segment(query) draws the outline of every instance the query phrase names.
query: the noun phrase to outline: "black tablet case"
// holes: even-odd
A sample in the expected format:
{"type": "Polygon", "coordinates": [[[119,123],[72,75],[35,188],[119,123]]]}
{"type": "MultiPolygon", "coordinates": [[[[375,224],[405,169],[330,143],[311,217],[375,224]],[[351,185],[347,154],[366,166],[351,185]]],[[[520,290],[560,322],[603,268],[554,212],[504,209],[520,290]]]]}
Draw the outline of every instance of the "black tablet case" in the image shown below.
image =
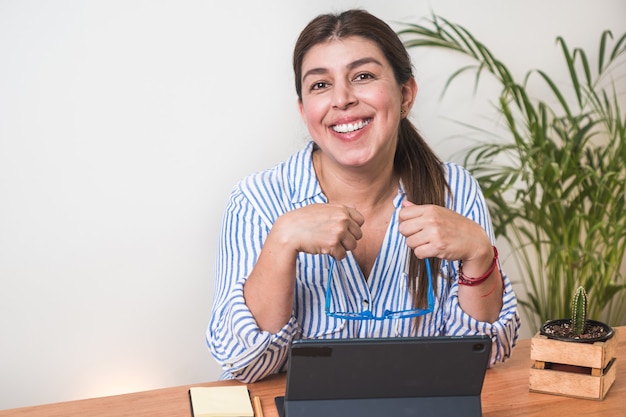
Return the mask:
{"type": "Polygon", "coordinates": [[[482,386],[490,355],[491,339],[487,336],[476,336],[446,337],[320,340],[295,340],[291,345],[285,397],[276,397],[276,404],[281,417],[337,417],[341,416],[382,417],[418,416],[423,417],[478,417],[482,415],[480,397],[482,386]]]}

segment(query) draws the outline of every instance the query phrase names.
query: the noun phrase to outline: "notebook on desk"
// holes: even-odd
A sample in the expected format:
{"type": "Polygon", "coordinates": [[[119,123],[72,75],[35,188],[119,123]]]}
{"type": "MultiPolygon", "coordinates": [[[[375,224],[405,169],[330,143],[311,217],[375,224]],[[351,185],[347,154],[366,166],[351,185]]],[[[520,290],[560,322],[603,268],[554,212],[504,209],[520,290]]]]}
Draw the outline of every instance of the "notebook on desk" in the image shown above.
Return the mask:
{"type": "Polygon", "coordinates": [[[276,397],[276,406],[281,417],[337,417],[341,416],[378,417],[418,416],[439,417],[447,416],[462,417],[478,417],[482,416],[480,395],[490,355],[491,339],[487,336],[446,337],[318,340],[294,340],[290,350],[285,396],[276,397]]]}

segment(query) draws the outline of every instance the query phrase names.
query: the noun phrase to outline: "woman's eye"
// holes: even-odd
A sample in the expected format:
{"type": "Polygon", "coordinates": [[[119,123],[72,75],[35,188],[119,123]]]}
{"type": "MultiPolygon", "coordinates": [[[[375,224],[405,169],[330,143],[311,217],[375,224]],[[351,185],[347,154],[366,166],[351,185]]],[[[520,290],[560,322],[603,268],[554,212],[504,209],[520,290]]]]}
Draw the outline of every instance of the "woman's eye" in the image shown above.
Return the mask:
{"type": "Polygon", "coordinates": [[[311,90],[321,90],[327,87],[328,84],[324,82],[317,82],[313,84],[312,83],[311,90]]]}
{"type": "Polygon", "coordinates": [[[360,73],[353,79],[356,81],[363,81],[368,80],[374,78],[372,74],[366,73],[360,73]]]}

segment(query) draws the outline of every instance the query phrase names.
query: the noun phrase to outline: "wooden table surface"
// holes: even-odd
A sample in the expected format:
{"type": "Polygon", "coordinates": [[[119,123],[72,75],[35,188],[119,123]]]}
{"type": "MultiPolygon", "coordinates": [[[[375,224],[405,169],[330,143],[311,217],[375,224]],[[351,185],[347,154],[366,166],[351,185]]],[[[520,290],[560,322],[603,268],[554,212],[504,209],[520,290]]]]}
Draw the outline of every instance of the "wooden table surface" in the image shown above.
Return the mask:
{"type": "MultiPolygon", "coordinates": [[[[587,416],[622,417],[626,416],[626,366],[622,363],[626,357],[626,325],[616,329],[619,341],[616,365],[617,375],[614,383],[604,400],[600,401],[529,392],[530,346],[530,339],[519,341],[511,359],[488,370],[482,392],[483,417],[505,417],[571,416],[580,417],[587,416]]],[[[122,395],[51,404],[0,411],[0,417],[49,417],[53,416],[74,417],[131,417],[191,417],[188,389],[193,385],[182,386],[122,395]]],[[[275,396],[284,395],[285,383],[285,375],[276,375],[259,382],[247,385],[252,395],[260,395],[264,417],[278,417],[274,401],[275,396]]],[[[235,381],[218,381],[195,385],[203,386],[240,384],[235,381]]]]}

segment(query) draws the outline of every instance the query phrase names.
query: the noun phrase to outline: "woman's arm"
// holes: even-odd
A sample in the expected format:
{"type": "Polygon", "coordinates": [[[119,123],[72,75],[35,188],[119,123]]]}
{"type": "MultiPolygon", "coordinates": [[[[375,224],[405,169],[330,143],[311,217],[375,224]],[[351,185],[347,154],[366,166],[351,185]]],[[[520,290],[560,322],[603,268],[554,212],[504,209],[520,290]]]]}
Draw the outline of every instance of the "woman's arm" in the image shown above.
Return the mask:
{"type": "Polygon", "coordinates": [[[406,238],[407,245],[411,248],[418,258],[434,257],[449,260],[461,260],[463,264],[463,273],[469,277],[479,277],[491,269],[493,270],[481,284],[474,286],[461,285],[459,289],[459,302],[464,311],[477,320],[490,323],[497,320],[502,306],[502,280],[500,275],[499,268],[491,268],[494,262],[494,251],[491,241],[482,227],[473,220],[462,215],[450,209],[434,205],[417,205],[405,200],[400,215],[400,231],[406,238]]]}
{"type": "Polygon", "coordinates": [[[360,227],[364,219],[355,209],[333,204],[314,204],[285,213],[279,217],[272,227],[254,267],[244,286],[244,294],[246,302],[261,329],[275,333],[282,328],[292,315],[294,298],[297,254],[301,252],[312,254],[329,254],[338,259],[345,257],[347,251],[354,249],[358,240],[362,235],[360,227]]]}
{"type": "Polygon", "coordinates": [[[262,377],[278,369],[281,365],[289,342],[298,329],[293,311],[296,271],[296,259],[299,252],[330,254],[338,258],[345,257],[347,251],[356,247],[356,242],[361,236],[362,217],[356,210],[342,206],[329,204],[314,204],[286,212],[278,217],[272,224],[259,202],[254,203],[240,190],[236,190],[231,196],[225,212],[218,251],[215,298],[207,336],[209,347],[219,363],[237,379],[248,379],[250,373],[262,377]]]}

